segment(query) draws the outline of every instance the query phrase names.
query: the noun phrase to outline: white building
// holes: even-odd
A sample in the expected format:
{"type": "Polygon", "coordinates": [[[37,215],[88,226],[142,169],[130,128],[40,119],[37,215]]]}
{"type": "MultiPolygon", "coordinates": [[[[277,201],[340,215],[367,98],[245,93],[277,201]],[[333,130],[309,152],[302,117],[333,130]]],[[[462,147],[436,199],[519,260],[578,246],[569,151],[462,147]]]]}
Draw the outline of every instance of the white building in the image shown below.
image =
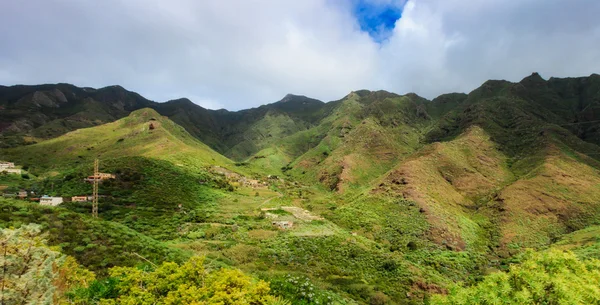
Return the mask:
{"type": "Polygon", "coordinates": [[[3,169],[14,168],[15,166],[13,162],[4,162],[0,161],[0,169],[3,169]]]}
{"type": "Polygon", "coordinates": [[[56,206],[64,202],[62,197],[51,197],[44,195],[44,196],[40,198],[40,205],[52,206],[56,206]]]}
{"type": "Polygon", "coordinates": [[[21,169],[13,168],[0,168],[0,172],[6,172],[12,174],[21,174],[21,169]]]}
{"type": "Polygon", "coordinates": [[[291,221],[273,221],[272,224],[274,226],[284,230],[289,229],[293,227],[293,222],[291,221]]]}

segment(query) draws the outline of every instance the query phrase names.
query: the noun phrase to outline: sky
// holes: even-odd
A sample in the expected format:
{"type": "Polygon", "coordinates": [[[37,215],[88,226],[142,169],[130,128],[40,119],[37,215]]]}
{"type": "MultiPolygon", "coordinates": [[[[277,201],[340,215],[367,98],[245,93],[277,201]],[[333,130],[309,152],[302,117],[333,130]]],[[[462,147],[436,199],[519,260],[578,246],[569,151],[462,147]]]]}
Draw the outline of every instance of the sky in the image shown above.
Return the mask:
{"type": "Polygon", "coordinates": [[[185,97],[206,108],[237,110],[277,101],[289,93],[304,95],[326,101],[340,99],[352,91],[361,89],[386,90],[402,94],[413,92],[430,99],[447,92],[469,92],[489,79],[519,80],[537,71],[545,78],[554,77],[585,76],[600,72],[600,0],[590,0],[267,0],[1,0],[0,9],[0,84],[5,85],[67,82],[79,86],[98,87],[118,85],[159,102],[185,97]]]}

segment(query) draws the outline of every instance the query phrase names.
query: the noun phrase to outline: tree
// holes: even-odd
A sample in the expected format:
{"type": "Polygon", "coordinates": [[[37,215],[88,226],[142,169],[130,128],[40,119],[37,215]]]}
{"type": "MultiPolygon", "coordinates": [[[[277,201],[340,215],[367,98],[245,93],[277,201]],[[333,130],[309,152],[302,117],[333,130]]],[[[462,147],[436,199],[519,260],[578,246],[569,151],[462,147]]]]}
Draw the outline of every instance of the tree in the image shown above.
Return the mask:
{"type": "Polygon", "coordinates": [[[511,266],[508,272],[499,272],[489,275],[478,285],[471,287],[463,287],[457,286],[450,290],[447,296],[437,295],[432,298],[431,304],[572,304],[600,304],[600,260],[593,259],[584,261],[580,261],[573,253],[556,250],[551,250],[538,253],[528,252],[523,263],[511,266]]]}
{"type": "Polygon", "coordinates": [[[129,267],[115,267],[110,270],[111,276],[119,281],[116,285],[118,297],[110,299],[104,299],[99,303],[109,305],[138,305],[163,304],[167,305],[188,304],[202,305],[215,304],[249,304],[253,305],[268,304],[273,304],[279,300],[269,294],[269,284],[263,281],[256,281],[238,270],[228,269],[222,269],[210,272],[204,268],[204,258],[195,257],[181,265],[170,262],[166,262],[150,271],[129,267]]]}
{"type": "Polygon", "coordinates": [[[4,305],[15,304],[53,304],[63,297],[64,292],[78,286],[84,286],[96,277],[93,273],[79,266],[74,259],[50,248],[46,244],[39,225],[32,224],[23,226],[18,229],[6,229],[0,230],[0,266],[1,270],[0,297],[0,304],[4,305]]]}

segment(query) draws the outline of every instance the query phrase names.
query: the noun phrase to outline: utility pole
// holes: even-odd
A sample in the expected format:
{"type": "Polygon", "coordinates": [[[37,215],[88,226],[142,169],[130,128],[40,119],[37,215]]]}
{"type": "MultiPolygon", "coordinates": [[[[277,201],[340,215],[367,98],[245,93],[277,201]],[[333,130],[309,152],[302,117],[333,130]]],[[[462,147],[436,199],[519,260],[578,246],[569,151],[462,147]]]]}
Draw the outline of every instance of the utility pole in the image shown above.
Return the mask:
{"type": "Polygon", "coordinates": [[[94,166],[93,193],[92,210],[92,214],[93,218],[97,218],[98,216],[98,197],[99,177],[99,160],[95,158],[94,166]]]}

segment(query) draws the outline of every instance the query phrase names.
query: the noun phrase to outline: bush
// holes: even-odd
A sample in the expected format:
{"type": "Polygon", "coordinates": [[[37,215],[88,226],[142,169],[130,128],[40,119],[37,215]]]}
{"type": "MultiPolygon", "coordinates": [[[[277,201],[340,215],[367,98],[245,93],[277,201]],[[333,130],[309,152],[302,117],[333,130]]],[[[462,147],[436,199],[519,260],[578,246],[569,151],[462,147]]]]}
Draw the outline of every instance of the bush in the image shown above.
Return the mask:
{"type": "Polygon", "coordinates": [[[71,294],[71,303],[80,304],[95,304],[100,297],[100,304],[226,304],[273,304],[277,299],[269,294],[270,290],[269,284],[263,281],[257,281],[238,270],[224,269],[210,272],[204,268],[204,259],[200,257],[195,257],[181,265],[171,262],[162,264],[149,271],[128,267],[115,267],[110,270],[111,278],[103,282],[97,282],[88,289],[71,294]]]}
{"type": "Polygon", "coordinates": [[[3,304],[53,304],[55,300],[62,298],[65,291],[77,287],[84,287],[96,277],[93,273],[80,267],[72,257],[68,257],[63,254],[48,247],[41,233],[41,226],[36,224],[23,225],[18,229],[6,229],[0,230],[0,238],[3,250],[0,254],[0,262],[3,262],[2,283],[2,290],[0,294],[3,304]]]}
{"type": "Polygon", "coordinates": [[[260,251],[260,248],[254,246],[239,244],[228,249],[223,252],[226,257],[232,260],[237,264],[242,264],[251,262],[257,259],[260,251]]]}
{"type": "Polygon", "coordinates": [[[447,296],[437,295],[432,298],[431,304],[532,304],[600,304],[600,260],[592,259],[588,261],[580,261],[574,253],[555,250],[538,253],[530,252],[526,254],[523,263],[511,266],[508,272],[498,272],[487,276],[484,281],[473,287],[465,287],[457,286],[451,289],[447,296]]]}
{"type": "Polygon", "coordinates": [[[283,277],[276,277],[271,279],[271,288],[274,294],[291,301],[292,304],[306,305],[311,304],[339,304],[341,303],[338,296],[330,292],[319,289],[312,283],[308,277],[302,276],[295,276],[289,274],[283,277]]]}
{"type": "Polygon", "coordinates": [[[74,256],[81,264],[94,271],[106,272],[106,267],[119,266],[132,266],[146,262],[130,252],[138,253],[153,262],[161,262],[165,260],[176,261],[182,261],[189,256],[180,250],[169,248],[165,245],[153,239],[138,233],[122,225],[112,222],[96,219],[58,207],[45,207],[38,204],[0,198],[0,227],[16,227],[24,223],[38,223],[47,234],[48,245],[61,245],[64,253],[74,256]],[[97,247],[93,246],[87,247],[89,245],[100,245],[97,247]]]}

